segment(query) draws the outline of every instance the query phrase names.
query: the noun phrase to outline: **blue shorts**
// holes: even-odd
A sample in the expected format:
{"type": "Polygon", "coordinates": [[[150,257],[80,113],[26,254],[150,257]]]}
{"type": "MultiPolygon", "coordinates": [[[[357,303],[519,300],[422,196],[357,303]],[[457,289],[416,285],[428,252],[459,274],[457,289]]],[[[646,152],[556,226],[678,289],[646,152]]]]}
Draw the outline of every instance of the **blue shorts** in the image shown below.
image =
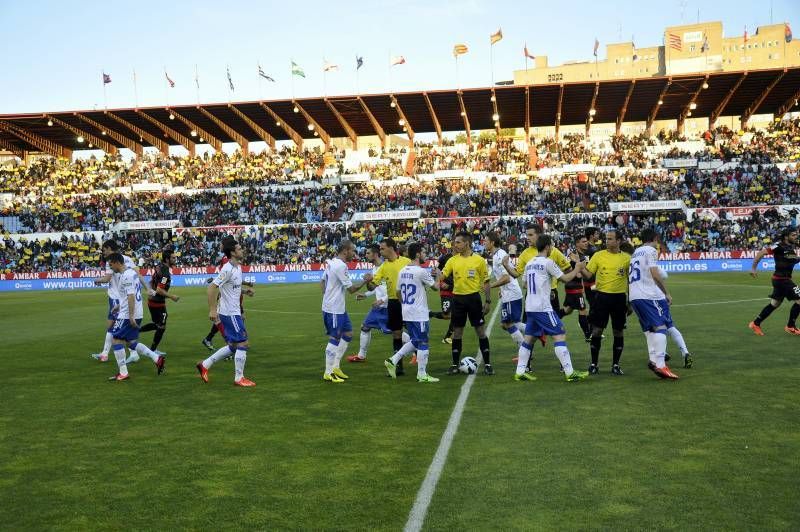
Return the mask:
{"type": "MultiPolygon", "coordinates": [[[[117,319],[113,325],[111,331],[112,337],[115,339],[124,340],[129,342],[136,341],[139,335],[139,328],[131,326],[129,319],[125,318],[126,319],[117,319]]],[[[136,319],[136,324],[141,325],[142,319],[136,319]]]]}
{"type": "Polygon", "coordinates": [[[517,323],[521,321],[522,313],[522,298],[508,302],[502,303],[501,310],[501,323],[507,324],[510,323],[517,323]]]}
{"type": "Polygon", "coordinates": [[[340,339],[347,333],[352,333],[352,325],[348,313],[338,314],[323,312],[323,320],[327,335],[332,338],[340,339]]]}
{"type": "Polygon", "coordinates": [[[372,308],[366,317],[363,323],[363,327],[369,329],[379,329],[383,334],[388,334],[392,332],[388,327],[388,310],[387,306],[382,308],[372,308]]]}
{"type": "Polygon", "coordinates": [[[669,328],[673,326],[673,323],[669,306],[665,299],[659,300],[655,300],[637,299],[630,302],[632,307],[638,318],[643,331],[653,331],[659,327],[663,326],[669,328]]]}
{"type": "Polygon", "coordinates": [[[566,334],[565,328],[563,323],[555,312],[550,311],[548,312],[527,312],[526,315],[527,318],[525,331],[525,335],[534,337],[547,336],[554,336],[566,334]]]}
{"type": "MultiPolygon", "coordinates": [[[[113,299],[109,297],[108,300],[108,315],[107,319],[112,320],[116,320],[117,312],[113,312],[114,307],[119,306],[119,300],[113,299]]],[[[113,324],[112,327],[113,329],[113,324]]]]}
{"type": "Polygon", "coordinates": [[[227,343],[231,344],[245,342],[249,339],[245,328],[243,319],[241,315],[236,315],[228,316],[219,314],[220,323],[223,327],[221,331],[227,343]]]}
{"type": "Polygon", "coordinates": [[[404,323],[412,343],[417,350],[429,350],[429,321],[420,322],[406,321],[404,323]]]}

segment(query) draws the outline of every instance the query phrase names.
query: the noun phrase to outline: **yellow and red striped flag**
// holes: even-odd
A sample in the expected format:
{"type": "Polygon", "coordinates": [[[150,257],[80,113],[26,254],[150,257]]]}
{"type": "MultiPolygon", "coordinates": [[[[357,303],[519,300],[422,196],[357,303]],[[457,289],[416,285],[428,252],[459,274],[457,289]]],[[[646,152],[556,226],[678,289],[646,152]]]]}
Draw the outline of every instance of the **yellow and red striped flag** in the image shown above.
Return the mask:
{"type": "Polygon", "coordinates": [[[493,45],[501,40],[502,40],[503,36],[502,29],[498,28],[497,32],[494,33],[490,35],[490,44],[493,45]]]}
{"type": "Polygon", "coordinates": [[[463,44],[456,44],[453,48],[453,53],[454,57],[465,54],[469,51],[467,45],[463,44]]]}

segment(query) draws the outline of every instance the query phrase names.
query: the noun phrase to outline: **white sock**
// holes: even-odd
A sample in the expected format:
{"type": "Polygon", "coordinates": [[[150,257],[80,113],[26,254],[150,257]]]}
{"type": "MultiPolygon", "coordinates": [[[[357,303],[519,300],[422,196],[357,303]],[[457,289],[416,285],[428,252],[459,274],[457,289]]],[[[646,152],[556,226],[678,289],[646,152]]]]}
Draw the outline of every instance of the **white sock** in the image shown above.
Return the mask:
{"type": "Polygon", "coordinates": [[[645,330],[644,335],[645,335],[648,349],[648,354],[649,360],[652,364],[656,363],[655,351],[653,345],[653,337],[654,333],[645,330]]]}
{"type": "Polygon", "coordinates": [[[104,356],[108,355],[111,349],[113,341],[113,336],[111,332],[107,332],[105,336],[104,344],[102,350],[100,354],[104,356]]]}
{"type": "Polygon", "coordinates": [[[366,359],[368,348],[371,342],[371,330],[365,332],[363,329],[360,333],[360,341],[358,357],[362,359],[366,359]]]}
{"type": "Polygon", "coordinates": [[[338,346],[338,344],[333,344],[329,342],[326,346],[325,354],[326,362],[325,374],[327,375],[331,373],[334,367],[338,346]]]}
{"type": "Polygon", "coordinates": [[[118,364],[119,370],[119,374],[124,376],[128,375],[128,371],[125,362],[126,356],[124,346],[120,345],[114,347],[114,354],[118,364]]]}
{"type": "Polygon", "coordinates": [[[512,326],[508,331],[511,337],[515,342],[519,346],[524,340],[524,335],[516,326],[512,326]]]}
{"type": "Polygon", "coordinates": [[[676,343],[680,350],[682,354],[686,355],[689,351],[683,337],[681,333],[677,328],[673,326],[666,330],[672,340],[676,343]]]}
{"type": "Polygon", "coordinates": [[[667,338],[666,334],[661,334],[667,332],[662,329],[662,333],[657,332],[652,334],[652,340],[655,353],[655,363],[657,368],[663,368],[666,366],[665,361],[665,355],[667,343],[667,338]]]}
{"type": "Polygon", "coordinates": [[[202,363],[203,367],[208,369],[214,364],[227,357],[231,355],[232,353],[231,349],[226,345],[221,348],[206,359],[202,363]]]}
{"type": "Polygon", "coordinates": [[[244,369],[247,356],[247,348],[238,348],[235,353],[235,381],[238,382],[243,376],[244,369]]]}
{"type": "Polygon", "coordinates": [[[141,343],[137,342],[134,351],[140,355],[143,355],[148,357],[155,362],[158,360],[159,356],[149,349],[148,347],[141,343]]]}
{"type": "Polygon", "coordinates": [[[569,351],[567,347],[566,342],[561,341],[559,342],[555,342],[555,353],[563,369],[564,375],[569,376],[574,372],[569,351]]]}
{"type": "Polygon", "coordinates": [[[515,324],[516,328],[523,334],[523,339],[526,327],[525,323],[519,322],[515,324]]]}
{"type": "Polygon", "coordinates": [[[420,377],[427,375],[426,371],[427,363],[429,356],[429,352],[428,348],[423,350],[417,350],[417,361],[418,369],[417,376],[420,377]]]}
{"type": "Polygon", "coordinates": [[[336,353],[334,364],[335,369],[340,367],[340,362],[350,342],[341,339],[338,347],[336,353]]]}
{"type": "Polygon", "coordinates": [[[522,375],[527,371],[527,367],[531,356],[532,350],[532,346],[524,341],[519,345],[518,352],[518,359],[516,371],[516,375],[522,375]]]}
{"type": "Polygon", "coordinates": [[[404,330],[402,333],[402,340],[403,344],[410,342],[410,337],[404,330]]]}
{"type": "Polygon", "coordinates": [[[390,359],[396,366],[402,358],[414,352],[416,349],[412,342],[409,341],[404,344],[390,359]]]}

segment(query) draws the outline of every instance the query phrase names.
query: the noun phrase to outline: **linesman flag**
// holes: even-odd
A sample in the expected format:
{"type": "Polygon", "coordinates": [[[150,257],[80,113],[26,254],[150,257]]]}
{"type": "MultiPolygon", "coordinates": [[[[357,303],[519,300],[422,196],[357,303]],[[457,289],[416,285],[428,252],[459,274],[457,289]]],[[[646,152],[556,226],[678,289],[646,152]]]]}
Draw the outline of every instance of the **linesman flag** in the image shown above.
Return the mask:
{"type": "Polygon", "coordinates": [[[502,40],[503,36],[502,29],[498,27],[498,30],[494,33],[490,35],[490,45],[493,45],[502,40]]]}
{"type": "Polygon", "coordinates": [[[258,75],[266,80],[271,82],[275,82],[274,78],[266,74],[260,64],[258,64],[258,75]]]}
{"type": "Polygon", "coordinates": [[[463,44],[456,44],[453,48],[453,53],[454,57],[465,54],[469,51],[467,45],[463,44]]]}
{"type": "Polygon", "coordinates": [[[391,62],[391,66],[399,65],[407,63],[403,55],[400,56],[396,56],[392,57],[391,62]]]}
{"type": "Polygon", "coordinates": [[[303,69],[297,64],[293,61],[291,61],[291,71],[292,75],[304,78],[306,77],[303,69]]]}

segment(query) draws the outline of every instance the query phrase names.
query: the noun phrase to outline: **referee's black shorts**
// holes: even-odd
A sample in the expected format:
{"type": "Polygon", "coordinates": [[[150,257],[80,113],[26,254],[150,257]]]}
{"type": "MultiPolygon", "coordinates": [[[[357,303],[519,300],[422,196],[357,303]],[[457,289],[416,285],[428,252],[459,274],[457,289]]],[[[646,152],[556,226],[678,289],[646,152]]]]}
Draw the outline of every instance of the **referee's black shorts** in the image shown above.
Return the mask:
{"type": "Polygon", "coordinates": [[[478,327],[484,325],[483,304],[480,294],[476,292],[471,294],[463,295],[454,294],[453,299],[451,313],[451,322],[454,327],[463,328],[466,324],[468,318],[472,327],[478,327]]]}
{"type": "Polygon", "coordinates": [[[621,331],[625,328],[627,317],[627,294],[623,293],[613,293],[595,292],[594,300],[591,305],[589,317],[590,324],[596,328],[605,329],[610,319],[613,330],[621,331]]]}
{"type": "Polygon", "coordinates": [[[403,327],[402,306],[399,300],[393,298],[388,300],[387,308],[388,314],[387,325],[390,331],[401,331],[403,327]]]}

